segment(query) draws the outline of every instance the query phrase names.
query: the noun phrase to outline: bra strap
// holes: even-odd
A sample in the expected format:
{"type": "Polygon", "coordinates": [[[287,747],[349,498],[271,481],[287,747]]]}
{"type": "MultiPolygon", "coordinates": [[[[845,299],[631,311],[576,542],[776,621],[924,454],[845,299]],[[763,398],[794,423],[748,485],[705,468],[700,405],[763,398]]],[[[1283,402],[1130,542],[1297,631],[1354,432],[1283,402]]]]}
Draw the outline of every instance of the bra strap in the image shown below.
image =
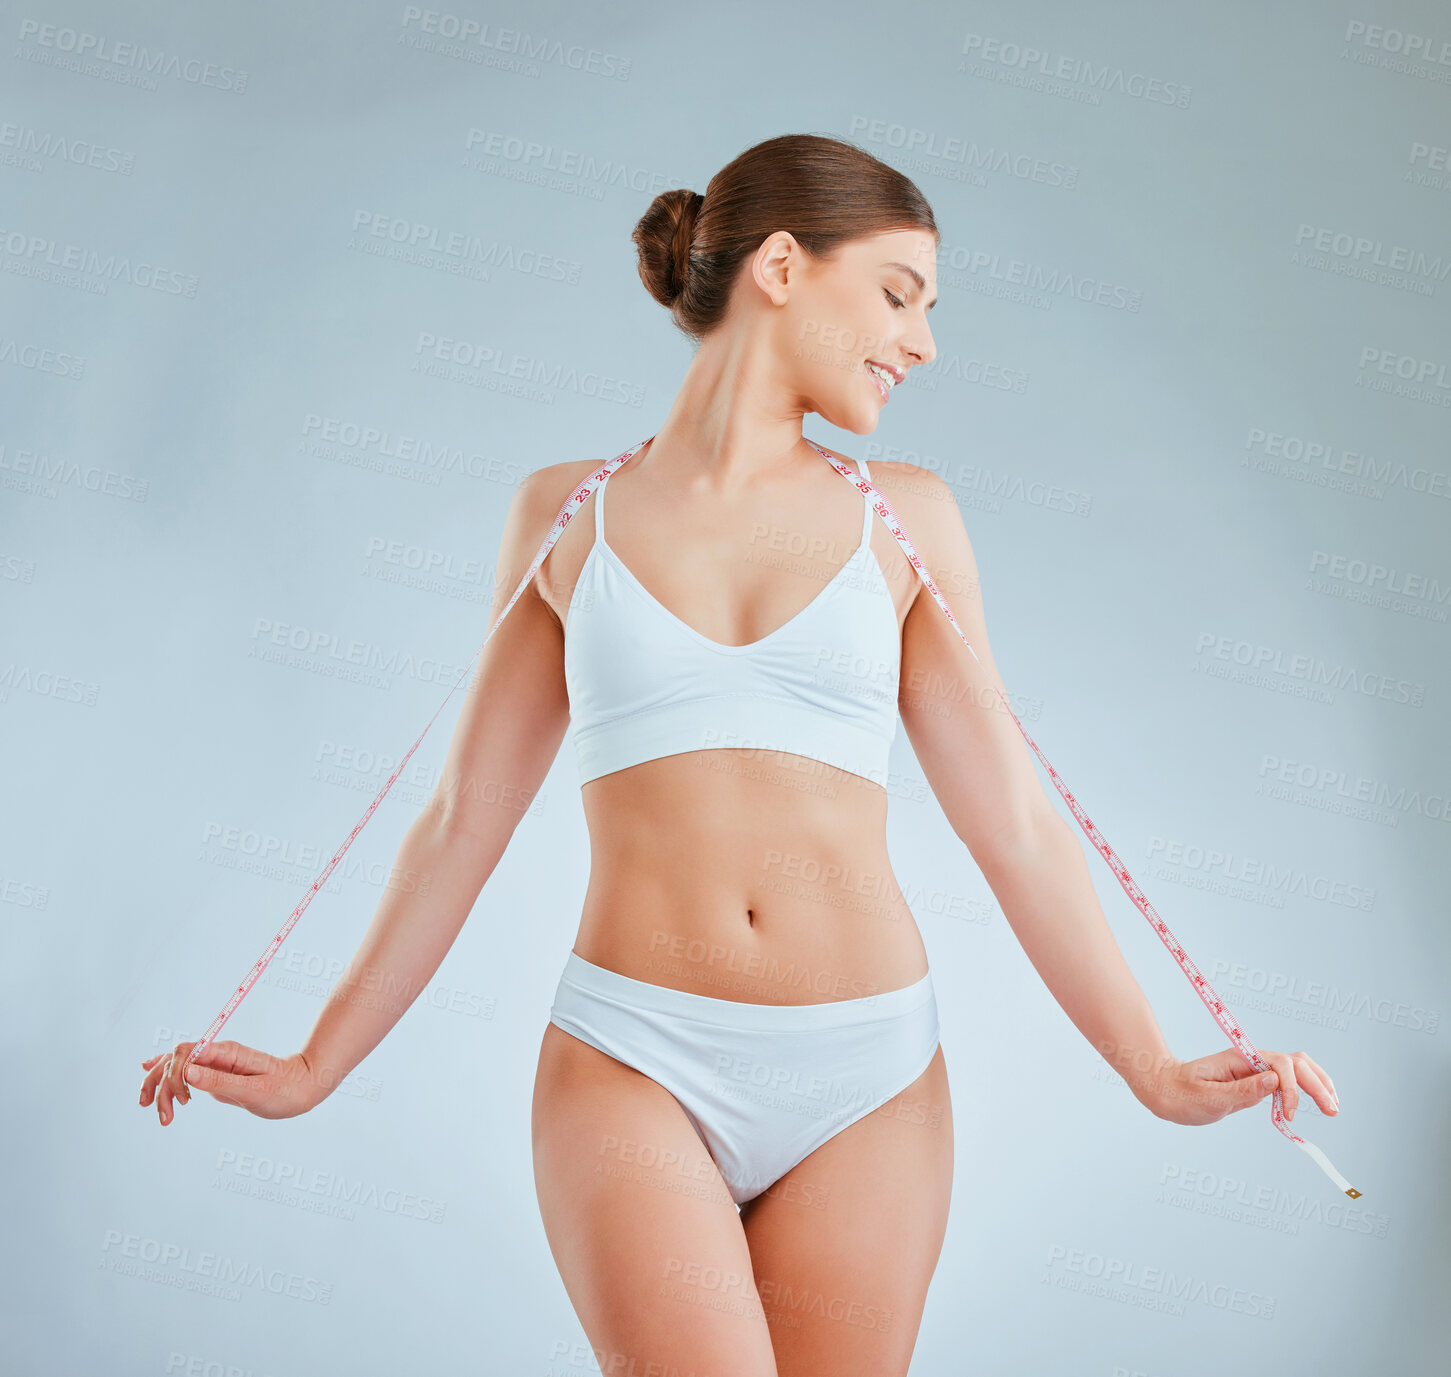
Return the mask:
{"type": "MultiPolygon", "coordinates": [[[[873,513],[870,495],[864,494],[864,514],[861,546],[864,550],[869,548],[870,544],[871,526],[873,513]]],[[[858,458],[858,463],[861,477],[870,483],[870,474],[865,460],[858,458]]]]}

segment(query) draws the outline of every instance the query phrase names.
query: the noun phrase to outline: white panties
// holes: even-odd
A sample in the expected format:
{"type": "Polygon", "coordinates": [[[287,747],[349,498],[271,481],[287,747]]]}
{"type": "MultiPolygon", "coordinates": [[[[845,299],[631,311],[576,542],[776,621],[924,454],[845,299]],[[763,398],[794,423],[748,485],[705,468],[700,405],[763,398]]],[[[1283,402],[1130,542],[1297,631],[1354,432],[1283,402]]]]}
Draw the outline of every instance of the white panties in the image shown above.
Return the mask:
{"type": "Polygon", "coordinates": [[[677,1099],[708,1151],[738,1206],[762,1193],[827,1140],[894,1097],[925,1071],[936,1053],[940,1028],[930,972],[911,985],[865,997],[802,1005],[768,1005],[725,1000],[639,981],[590,963],[571,951],[556,991],[549,1020],[572,1035],[656,1081],[677,1099]]]}

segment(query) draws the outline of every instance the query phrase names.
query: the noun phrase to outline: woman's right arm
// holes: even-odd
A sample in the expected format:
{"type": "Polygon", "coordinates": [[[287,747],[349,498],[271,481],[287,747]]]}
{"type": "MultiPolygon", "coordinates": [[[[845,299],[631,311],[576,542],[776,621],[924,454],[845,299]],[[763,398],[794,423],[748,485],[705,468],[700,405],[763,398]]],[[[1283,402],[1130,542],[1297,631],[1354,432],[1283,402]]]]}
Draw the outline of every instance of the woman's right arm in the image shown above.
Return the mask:
{"type": "MultiPolygon", "coordinates": [[[[189,1079],[181,1076],[193,1043],[182,1043],[148,1072],[163,1125],[171,1118],[171,1099],[187,1104],[192,1085],[269,1118],[290,1116],[317,1105],[377,1046],[431,979],[454,941],[558,753],[569,720],[560,623],[540,594],[536,575],[481,650],[438,784],[398,848],[392,873],[371,924],[298,1055],[281,1061],[235,1043],[212,1043],[192,1065],[189,1079]]],[[[492,626],[531,563],[568,495],[577,465],[561,464],[543,468],[520,485],[512,499],[501,540],[488,625],[492,626]]]]}
{"type": "MultiPolygon", "coordinates": [[[[400,845],[391,882],[353,959],[340,978],[302,1050],[322,1099],[376,1047],[431,979],[451,947],[557,755],[570,718],[563,671],[563,642],[559,622],[541,596],[533,579],[481,651],[436,789],[400,845]]],[[[505,521],[488,624],[492,625],[528,568],[570,490],[557,466],[534,475],[516,491],[505,521]]]]}

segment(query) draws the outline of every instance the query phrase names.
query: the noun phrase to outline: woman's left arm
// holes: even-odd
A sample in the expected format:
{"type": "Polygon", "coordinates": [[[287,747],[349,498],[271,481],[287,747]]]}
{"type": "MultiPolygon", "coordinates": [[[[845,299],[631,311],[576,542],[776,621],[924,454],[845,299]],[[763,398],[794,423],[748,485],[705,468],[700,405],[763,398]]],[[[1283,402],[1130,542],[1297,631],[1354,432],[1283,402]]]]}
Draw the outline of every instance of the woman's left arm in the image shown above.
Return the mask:
{"type": "Polygon", "coordinates": [[[937,475],[911,464],[876,463],[872,476],[894,508],[977,657],[972,655],[920,580],[904,623],[898,710],[919,762],[952,827],[977,862],[1028,958],[1071,1021],[1156,1116],[1182,1124],[1206,1124],[1259,1101],[1279,1084],[1284,1090],[1284,1114],[1292,1120],[1302,1088],[1327,1114],[1338,1112],[1329,1075],[1303,1053],[1261,1052],[1273,1070],[1268,1081],[1253,1072],[1234,1047],[1187,1063],[1172,1056],[1150,1006],[1116,943],[1093,887],[1084,848],[1039,783],[1029,746],[1003,705],[1006,695],[989,647],[976,560],[952,491],[937,475]]]}

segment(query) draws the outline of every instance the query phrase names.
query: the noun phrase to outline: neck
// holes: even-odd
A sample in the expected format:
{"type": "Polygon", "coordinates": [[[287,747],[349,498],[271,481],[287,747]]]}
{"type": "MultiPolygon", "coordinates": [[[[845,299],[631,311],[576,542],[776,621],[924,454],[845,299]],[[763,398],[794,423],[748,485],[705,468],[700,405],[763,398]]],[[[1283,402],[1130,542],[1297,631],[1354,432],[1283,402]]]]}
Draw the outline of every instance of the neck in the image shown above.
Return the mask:
{"type": "Polygon", "coordinates": [[[640,457],[642,468],[656,465],[689,487],[724,495],[775,482],[800,469],[808,457],[821,461],[802,436],[803,408],[783,392],[775,365],[777,350],[769,341],[751,341],[742,333],[720,330],[699,345],[664,424],[640,457]]]}

